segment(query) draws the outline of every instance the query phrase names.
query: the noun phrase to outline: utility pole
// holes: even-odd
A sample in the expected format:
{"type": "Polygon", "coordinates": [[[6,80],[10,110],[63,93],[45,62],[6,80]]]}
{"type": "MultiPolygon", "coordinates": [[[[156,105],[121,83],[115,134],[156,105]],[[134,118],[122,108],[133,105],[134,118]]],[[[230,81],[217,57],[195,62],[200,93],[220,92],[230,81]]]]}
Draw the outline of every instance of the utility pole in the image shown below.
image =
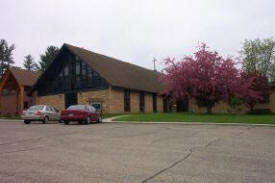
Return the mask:
{"type": "Polygon", "coordinates": [[[154,71],[157,71],[156,66],[156,61],[157,61],[155,57],[153,58],[154,66],[154,71]]]}

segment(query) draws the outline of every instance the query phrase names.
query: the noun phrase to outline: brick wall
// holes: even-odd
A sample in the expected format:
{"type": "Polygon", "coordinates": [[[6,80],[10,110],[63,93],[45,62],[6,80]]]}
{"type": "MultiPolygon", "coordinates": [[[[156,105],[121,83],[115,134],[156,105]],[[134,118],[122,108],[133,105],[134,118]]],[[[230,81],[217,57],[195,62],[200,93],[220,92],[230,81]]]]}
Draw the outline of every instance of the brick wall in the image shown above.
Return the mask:
{"type": "Polygon", "coordinates": [[[150,93],[145,93],[145,112],[153,112],[153,105],[152,94],[150,93]]]}
{"type": "Polygon", "coordinates": [[[273,91],[270,96],[270,100],[269,107],[272,112],[275,113],[275,89],[273,89],[273,91]]]}
{"type": "MultiPolygon", "coordinates": [[[[270,96],[270,102],[265,104],[257,104],[255,107],[255,109],[270,109],[274,114],[275,112],[275,90],[272,90],[272,92],[270,96]]],[[[233,110],[231,108],[227,103],[223,102],[219,102],[213,107],[212,112],[215,113],[227,113],[233,110]]],[[[189,110],[190,112],[201,113],[206,113],[206,108],[199,108],[196,103],[193,99],[189,101],[189,110]]],[[[239,113],[245,113],[249,111],[249,108],[245,105],[244,104],[239,107],[240,108],[239,113]]]]}
{"type": "Polygon", "coordinates": [[[157,112],[163,112],[163,97],[159,96],[157,98],[157,112]]]}
{"type": "Polygon", "coordinates": [[[122,89],[111,88],[110,90],[109,101],[110,106],[109,111],[111,113],[123,113],[124,111],[124,90],[122,89]]]}
{"type": "Polygon", "coordinates": [[[102,104],[103,110],[104,113],[108,113],[110,109],[109,98],[110,90],[108,89],[104,90],[91,91],[83,92],[78,92],[78,104],[85,104],[100,103],[102,104]]]}
{"type": "Polygon", "coordinates": [[[36,97],[35,101],[36,105],[49,105],[54,107],[58,109],[59,110],[63,110],[65,106],[64,101],[65,101],[64,96],[64,94],[58,94],[58,95],[42,96],[40,96],[36,97]]]}
{"type": "Polygon", "coordinates": [[[131,91],[130,95],[131,97],[130,101],[131,107],[131,111],[132,113],[136,113],[140,112],[139,103],[139,94],[140,96],[139,92],[131,91]]]}
{"type": "MultiPolygon", "coordinates": [[[[124,113],[124,89],[112,88],[110,90],[109,101],[110,109],[109,107],[109,112],[112,113],[124,113]]],[[[131,91],[130,93],[130,97],[131,113],[138,113],[140,112],[139,105],[139,92],[135,91],[131,91]]],[[[145,112],[153,112],[152,94],[150,93],[146,93],[144,94],[145,106],[145,112]]],[[[163,102],[162,97],[158,96],[157,99],[157,108],[158,112],[163,112],[163,102]]]]}
{"type": "MultiPolygon", "coordinates": [[[[106,113],[124,113],[124,89],[114,88],[109,87],[111,88],[104,90],[92,91],[82,92],[78,92],[78,104],[90,104],[94,102],[98,102],[103,104],[103,112],[106,113]]],[[[60,110],[63,110],[65,105],[64,102],[65,101],[64,94],[59,94],[61,95],[56,95],[36,97],[35,102],[35,104],[42,104],[54,106],[60,110]]],[[[131,91],[130,96],[131,113],[136,113],[140,112],[139,109],[139,92],[133,91],[131,91]]],[[[153,112],[152,95],[151,93],[145,93],[145,112],[153,112]]],[[[158,96],[157,99],[157,108],[158,112],[163,112],[163,102],[162,97],[158,96]]]]}

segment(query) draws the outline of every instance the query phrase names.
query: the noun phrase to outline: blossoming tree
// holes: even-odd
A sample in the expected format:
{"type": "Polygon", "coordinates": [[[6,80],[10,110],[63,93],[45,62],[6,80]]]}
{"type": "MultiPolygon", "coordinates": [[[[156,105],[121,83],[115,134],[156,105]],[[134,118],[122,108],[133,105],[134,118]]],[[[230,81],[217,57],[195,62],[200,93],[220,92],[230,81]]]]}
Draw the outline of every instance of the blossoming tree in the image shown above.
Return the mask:
{"type": "Polygon", "coordinates": [[[165,92],[167,95],[171,95],[175,100],[188,98],[189,99],[194,99],[199,107],[206,107],[208,113],[211,113],[215,104],[221,101],[229,101],[234,96],[244,97],[247,92],[251,93],[250,97],[257,100],[260,98],[259,93],[251,91],[251,82],[247,83],[243,83],[245,78],[241,76],[241,73],[236,66],[236,62],[230,58],[224,58],[214,51],[209,51],[204,43],[193,56],[188,56],[176,62],[174,58],[167,58],[165,61],[167,67],[163,71],[161,79],[167,84],[167,88],[165,92]]]}

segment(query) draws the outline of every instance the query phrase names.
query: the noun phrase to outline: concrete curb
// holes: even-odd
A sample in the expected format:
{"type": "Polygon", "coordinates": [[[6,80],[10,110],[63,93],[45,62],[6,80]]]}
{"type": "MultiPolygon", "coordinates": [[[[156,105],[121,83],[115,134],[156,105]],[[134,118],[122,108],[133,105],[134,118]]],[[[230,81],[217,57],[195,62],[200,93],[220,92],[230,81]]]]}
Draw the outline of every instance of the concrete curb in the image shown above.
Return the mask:
{"type": "Polygon", "coordinates": [[[168,124],[185,125],[211,125],[234,126],[260,126],[275,127],[275,124],[259,124],[241,123],[217,123],[199,122],[149,122],[131,121],[104,121],[102,122],[109,123],[116,123],[133,124],[168,124]]]}
{"type": "Polygon", "coordinates": [[[112,117],[104,119],[103,118],[103,122],[113,122],[114,119],[124,116],[130,116],[128,115],[121,115],[112,117]]]}
{"type": "MultiPolygon", "coordinates": [[[[113,119],[120,117],[122,116],[116,116],[114,117],[103,119],[104,124],[105,123],[111,123],[136,124],[167,124],[184,125],[212,125],[235,126],[260,126],[275,127],[275,124],[259,124],[241,123],[220,123],[202,122],[149,122],[131,121],[113,121],[113,119]]],[[[0,119],[0,122],[23,122],[23,120],[15,119],[0,119]]],[[[124,114],[123,116],[125,116],[124,114]]]]}

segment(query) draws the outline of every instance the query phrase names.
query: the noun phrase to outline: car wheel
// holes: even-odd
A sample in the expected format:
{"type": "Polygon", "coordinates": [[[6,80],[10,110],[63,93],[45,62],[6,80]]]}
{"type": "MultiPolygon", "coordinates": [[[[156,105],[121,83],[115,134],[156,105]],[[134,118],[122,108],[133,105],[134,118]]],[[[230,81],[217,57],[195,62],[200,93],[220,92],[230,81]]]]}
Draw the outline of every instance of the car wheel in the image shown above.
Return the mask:
{"type": "Polygon", "coordinates": [[[97,121],[98,123],[102,123],[102,117],[100,116],[97,121]]]}
{"type": "Polygon", "coordinates": [[[63,124],[68,125],[70,121],[67,120],[63,122],[65,123],[63,124]]]}
{"type": "Polygon", "coordinates": [[[81,120],[77,122],[82,125],[83,123],[83,121],[81,120]]]}
{"type": "Polygon", "coordinates": [[[49,119],[47,116],[46,116],[43,121],[43,125],[44,124],[48,123],[49,119]]]}
{"type": "Polygon", "coordinates": [[[26,124],[30,124],[31,121],[27,120],[24,120],[25,125],[26,124]]]}

